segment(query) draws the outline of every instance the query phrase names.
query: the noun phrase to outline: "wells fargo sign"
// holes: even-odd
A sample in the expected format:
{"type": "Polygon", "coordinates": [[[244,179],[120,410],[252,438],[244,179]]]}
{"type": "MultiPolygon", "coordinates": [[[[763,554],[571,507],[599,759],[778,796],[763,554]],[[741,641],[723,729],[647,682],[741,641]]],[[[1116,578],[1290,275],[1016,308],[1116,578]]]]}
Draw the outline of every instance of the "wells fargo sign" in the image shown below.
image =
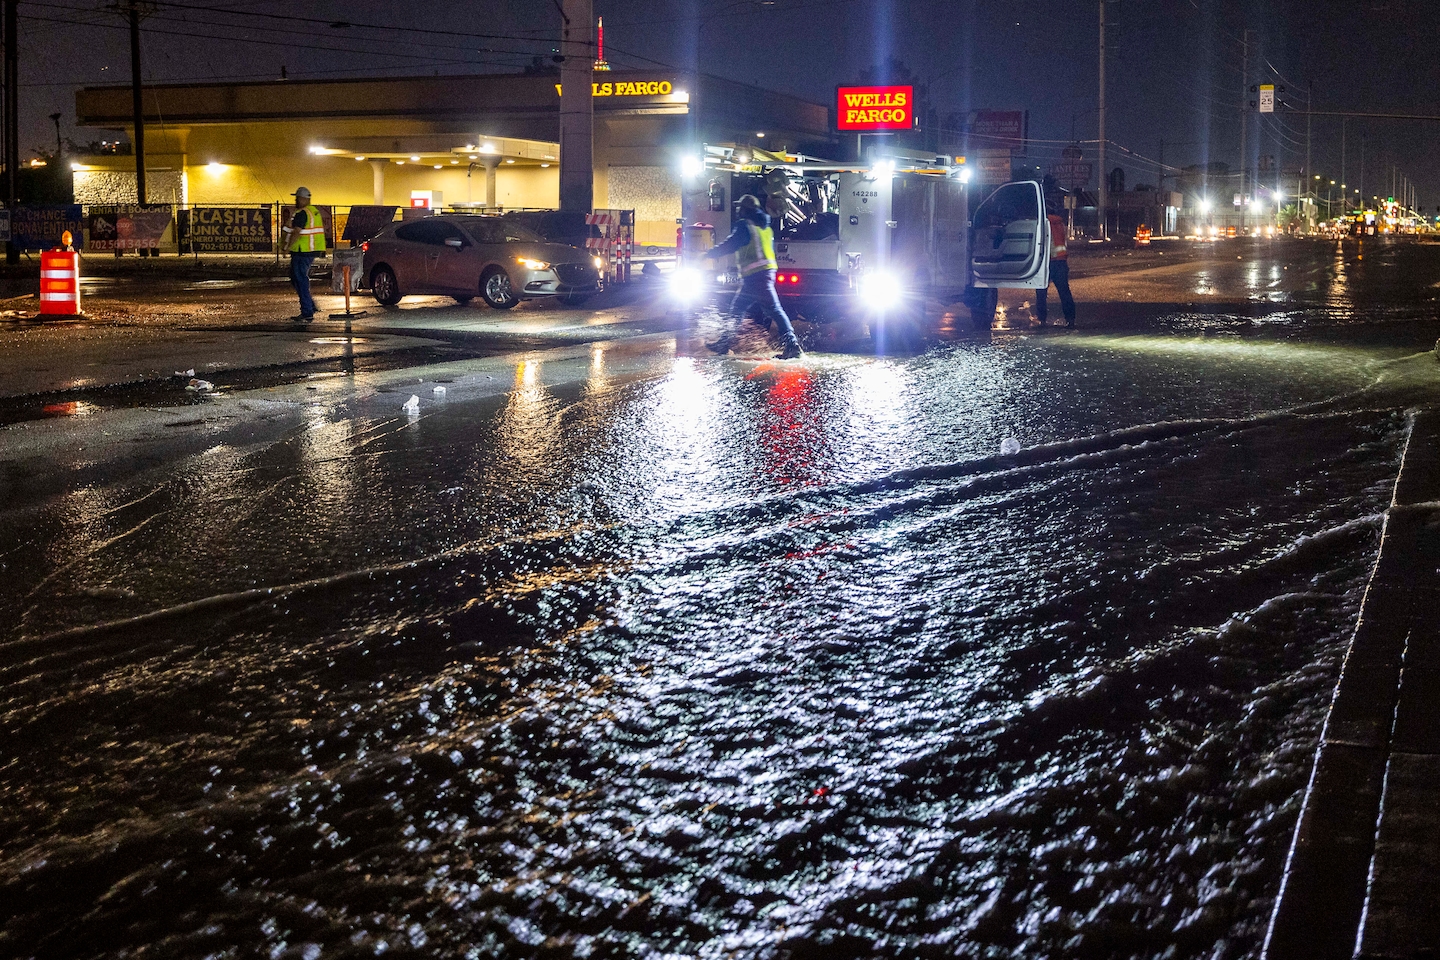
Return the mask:
{"type": "Polygon", "coordinates": [[[907,130],[913,128],[913,86],[859,86],[837,88],[837,128],[842,131],[866,131],[907,130]]]}
{"type": "MultiPolygon", "coordinates": [[[[623,97],[660,96],[669,95],[674,92],[673,82],[669,80],[648,80],[644,81],[626,81],[592,82],[592,97],[605,97],[618,96],[623,97]]],[[[561,84],[555,84],[557,95],[561,94],[561,84]]]]}

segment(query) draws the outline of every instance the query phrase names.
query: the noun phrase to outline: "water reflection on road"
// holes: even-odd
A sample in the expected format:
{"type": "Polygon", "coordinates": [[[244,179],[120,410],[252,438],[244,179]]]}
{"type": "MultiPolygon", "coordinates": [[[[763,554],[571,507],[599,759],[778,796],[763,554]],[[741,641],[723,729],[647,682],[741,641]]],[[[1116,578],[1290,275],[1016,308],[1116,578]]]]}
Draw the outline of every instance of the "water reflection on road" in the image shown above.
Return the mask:
{"type": "Polygon", "coordinates": [[[280,443],[217,447],[186,461],[4,515],[10,630],[0,651],[5,802],[0,818],[0,897],[12,907],[0,943],[17,955],[216,954],[536,956],[1248,956],[1261,936],[1339,656],[1350,631],[1398,460],[1411,381],[1434,370],[1412,357],[1414,331],[1381,343],[1278,337],[1088,335],[958,341],[909,359],[815,356],[800,365],[671,357],[646,376],[617,373],[599,345],[576,380],[552,379],[543,356],[520,361],[504,398],[431,404],[415,419],[319,405],[280,443]],[[997,456],[1003,436],[1024,442],[1020,456],[997,456]]]}

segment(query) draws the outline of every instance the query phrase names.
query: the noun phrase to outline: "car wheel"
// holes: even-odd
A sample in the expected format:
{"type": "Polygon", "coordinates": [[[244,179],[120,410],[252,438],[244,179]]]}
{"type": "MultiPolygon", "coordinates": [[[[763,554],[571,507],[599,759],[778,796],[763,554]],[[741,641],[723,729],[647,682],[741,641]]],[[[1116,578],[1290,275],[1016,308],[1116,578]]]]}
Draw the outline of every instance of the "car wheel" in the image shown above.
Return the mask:
{"type": "Polygon", "coordinates": [[[491,267],[481,278],[481,295],[488,305],[496,309],[511,309],[519,303],[519,299],[514,293],[509,276],[504,270],[498,267],[491,267]]]}
{"type": "Polygon", "coordinates": [[[394,306],[400,301],[402,297],[395,274],[388,266],[378,266],[373,272],[370,279],[372,294],[379,303],[386,306],[394,306]]]}
{"type": "Polygon", "coordinates": [[[590,294],[572,293],[560,296],[561,302],[569,306],[578,306],[582,305],[590,298],[590,294]]]}
{"type": "Polygon", "coordinates": [[[474,297],[470,295],[457,295],[452,298],[460,305],[466,305],[472,301],[474,297]]]}

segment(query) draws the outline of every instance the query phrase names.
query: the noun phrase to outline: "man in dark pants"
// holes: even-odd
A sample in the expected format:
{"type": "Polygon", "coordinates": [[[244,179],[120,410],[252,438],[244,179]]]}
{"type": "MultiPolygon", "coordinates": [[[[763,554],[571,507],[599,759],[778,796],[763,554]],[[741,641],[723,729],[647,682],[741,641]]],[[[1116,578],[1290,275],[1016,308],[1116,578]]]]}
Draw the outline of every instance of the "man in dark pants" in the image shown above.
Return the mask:
{"type": "Polygon", "coordinates": [[[774,322],[782,343],[782,351],[774,359],[785,360],[800,358],[803,354],[789,318],[779,301],[775,286],[777,268],[771,219],[755,196],[746,194],[738,202],[739,214],[731,233],[725,241],[703,254],[705,258],[712,259],[735,253],[743,282],[729,309],[730,326],[717,340],[706,344],[713,351],[721,355],[730,351],[736,339],[736,330],[751,306],[759,306],[766,318],[774,322]]]}
{"type": "Polygon", "coordinates": [[[297,292],[300,306],[300,314],[290,319],[307,324],[314,319],[316,309],[310,290],[310,269],[315,259],[326,250],[323,219],[319,210],[312,204],[310,190],[302,186],[294,193],[296,210],[291,222],[284,229],[284,241],[290,254],[290,279],[297,292]]]}
{"type": "MultiPolygon", "coordinates": [[[[1074,328],[1076,311],[1068,280],[1068,261],[1067,232],[1063,219],[1050,212],[1047,217],[1049,223],[1051,247],[1050,280],[1056,287],[1067,328],[1074,328]]],[[[1036,305],[1035,314],[1042,328],[1048,324],[1048,287],[1036,290],[1036,305]]]]}

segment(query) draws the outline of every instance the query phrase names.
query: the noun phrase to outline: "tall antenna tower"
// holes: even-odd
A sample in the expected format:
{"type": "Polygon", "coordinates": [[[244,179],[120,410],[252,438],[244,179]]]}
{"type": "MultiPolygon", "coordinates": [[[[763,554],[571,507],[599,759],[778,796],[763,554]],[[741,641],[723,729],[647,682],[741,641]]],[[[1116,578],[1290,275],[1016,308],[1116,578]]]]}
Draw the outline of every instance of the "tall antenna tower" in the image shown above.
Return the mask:
{"type": "Polygon", "coordinates": [[[610,71],[611,67],[604,57],[604,45],[603,16],[597,19],[597,57],[592,68],[596,71],[610,71]]]}

